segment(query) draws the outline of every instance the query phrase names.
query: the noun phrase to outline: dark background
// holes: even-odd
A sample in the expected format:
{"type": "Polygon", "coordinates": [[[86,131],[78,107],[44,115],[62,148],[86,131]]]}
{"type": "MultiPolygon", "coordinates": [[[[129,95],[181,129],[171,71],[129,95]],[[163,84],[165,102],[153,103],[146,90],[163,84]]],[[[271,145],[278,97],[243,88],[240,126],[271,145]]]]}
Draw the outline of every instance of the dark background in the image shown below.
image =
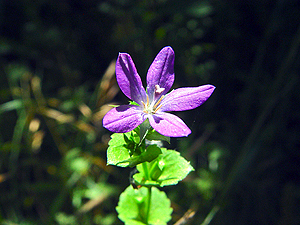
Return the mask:
{"type": "Polygon", "coordinates": [[[173,87],[213,84],[217,89],[204,105],[194,110],[177,113],[191,128],[192,134],[187,138],[172,139],[171,144],[166,146],[177,150],[190,161],[196,170],[177,186],[164,188],[172,202],[173,218],[170,224],[174,224],[190,207],[198,211],[189,224],[201,224],[205,218],[212,219],[210,224],[262,224],[279,225],[300,224],[300,181],[299,120],[300,12],[300,2],[296,0],[245,0],[190,0],[115,0],[107,1],[85,0],[36,1],[24,0],[1,0],[0,5],[0,221],[4,224],[98,224],[103,225],[120,224],[115,209],[119,195],[129,184],[129,169],[105,166],[106,157],[105,153],[110,133],[102,127],[101,120],[111,103],[119,104],[129,101],[118,89],[115,81],[113,64],[119,52],[126,52],[131,55],[143,80],[152,61],[161,48],[168,45],[175,50],[175,83],[173,87]]]}

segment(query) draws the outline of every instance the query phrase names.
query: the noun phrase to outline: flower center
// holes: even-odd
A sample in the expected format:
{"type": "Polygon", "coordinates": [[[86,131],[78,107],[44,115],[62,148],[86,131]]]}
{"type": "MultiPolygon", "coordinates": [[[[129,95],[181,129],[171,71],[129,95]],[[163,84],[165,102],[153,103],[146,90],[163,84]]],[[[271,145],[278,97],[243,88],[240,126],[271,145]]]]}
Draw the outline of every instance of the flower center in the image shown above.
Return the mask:
{"type": "Polygon", "coordinates": [[[149,102],[149,98],[147,94],[147,101],[145,104],[142,100],[143,108],[143,112],[147,113],[148,114],[154,114],[163,106],[159,104],[161,103],[161,102],[164,97],[164,95],[161,96],[159,100],[155,103],[156,102],[151,103],[149,102]]]}
{"type": "Polygon", "coordinates": [[[155,86],[155,90],[153,98],[151,98],[151,102],[149,101],[149,97],[147,94],[147,101],[145,104],[142,100],[143,108],[143,112],[147,113],[148,114],[154,114],[163,106],[159,104],[161,103],[161,102],[164,97],[164,95],[161,95],[165,88],[161,88],[158,84],[156,85],[155,86]],[[155,100],[158,99],[157,101],[155,100]],[[160,95],[160,99],[159,97],[160,95]]]}

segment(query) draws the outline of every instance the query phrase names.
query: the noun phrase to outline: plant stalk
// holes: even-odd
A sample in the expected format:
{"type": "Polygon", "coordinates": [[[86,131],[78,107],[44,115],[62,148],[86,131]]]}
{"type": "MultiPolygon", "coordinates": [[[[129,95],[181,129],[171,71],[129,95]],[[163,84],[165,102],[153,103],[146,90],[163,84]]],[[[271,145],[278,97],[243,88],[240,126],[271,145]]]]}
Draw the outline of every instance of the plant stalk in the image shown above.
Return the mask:
{"type": "MultiPolygon", "coordinates": [[[[145,223],[148,225],[150,211],[151,203],[152,187],[150,186],[151,187],[147,187],[148,191],[147,197],[146,212],[145,223]]],[[[148,166],[146,162],[142,163],[142,164],[146,180],[150,180],[150,178],[148,166]]]]}
{"type": "Polygon", "coordinates": [[[148,197],[146,213],[146,224],[148,225],[149,223],[148,224],[150,211],[151,203],[152,189],[151,185],[150,187],[147,187],[148,191],[148,197]]]}

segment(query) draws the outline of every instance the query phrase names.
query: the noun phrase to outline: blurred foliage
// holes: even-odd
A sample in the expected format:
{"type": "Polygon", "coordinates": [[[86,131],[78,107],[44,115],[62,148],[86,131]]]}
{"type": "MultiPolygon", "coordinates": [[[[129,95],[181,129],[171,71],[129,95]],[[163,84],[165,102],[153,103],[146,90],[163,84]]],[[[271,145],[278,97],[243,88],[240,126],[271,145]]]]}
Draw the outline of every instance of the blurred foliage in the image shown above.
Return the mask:
{"type": "Polygon", "coordinates": [[[222,224],[299,224],[300,176],[299,129],[300,117],[299,73],[300,57],[300,5],[298,0],[257,1],[185,0],[73,0],[51,1],[10,0],[0,2],[0,127],[0,224],[97,224],[101,225],[120,224],[115,209],[120,194],[129,184],[130,171],[106,166],[106,153],[110,133],[102,128],[101,121],[104,114],[110,109],[109,105],[118,104],[128,100],[120,93],[114,77],[114,62],[119,51],[131,53],[141,76],[145,78],[148,67],[159,50],[166,45],[172,46],[176,54],[175,64],[176,80],[174,86],[194,86],[209,83],[217,87],[211,98],[198,109],[178,114],[190,126],[192,133],[188,138],[171,139],[171,145],[189,159],[196,170],[175,188],[169,187],[165,188],[173,209],[173,224],[222,224]]]}

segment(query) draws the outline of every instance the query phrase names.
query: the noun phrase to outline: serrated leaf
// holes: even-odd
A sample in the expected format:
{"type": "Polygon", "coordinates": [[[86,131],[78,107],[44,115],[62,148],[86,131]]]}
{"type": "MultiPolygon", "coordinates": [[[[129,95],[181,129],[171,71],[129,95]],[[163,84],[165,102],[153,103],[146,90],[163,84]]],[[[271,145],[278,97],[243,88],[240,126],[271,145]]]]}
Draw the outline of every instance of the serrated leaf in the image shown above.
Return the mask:
{"type": "Polygon", "coordinates": [[[144,225],[148,224],[155,225],[166,225],[171,218],[172,209],[170,206],[170,201],[164,192],[160,191],[156,188],[152,186],[150,209],[149,214],[148,223],[146,223],[146,215],[148,195],[148,188],[144,187],[138,189],[134,189],[130,185],[120,196],[120,200],[116,209],[119,215],[118,214],[119,219],[123,221],[127,225],[144,225]]]}
{"type": "Polygon", "coordinates": [[[135,151],[135,148],[138,148],[139,139],[138,135],[134,132],[123,133],[125,134],[116,133],[111,136],[112,139],[109,142],[109,147],[107,151],[107,165],[114,165],[122,167],[133,167],[140,163],[149,162],[155,159],[161,152],[160,148],[155,145],[150,146],[143,152],[137,154],[140,151],[135,151]],[[134,152],[135,154],[131,154],[134,152]]]}
{"type": "Polygon", "coordinates": [[[130,150],[127,148],[128,144],[127,142],[126,144],[126,140],[124,137],[125,134],[128,140],[130,139],[130,134],[131,132],[128,133],[123,134],[119,133],[115,133],[111,135],[111,139],[108,144],[109,144],[109,146],[107,150],[107,164],[110,165],[117,165],[121,167],[127,167],[129,163],[119,163],[121,162],[129,159],[130,157],[130,150]]]}
{"type": "Polygon", "coordinates": [[[193,168],[187,160],[180,156],[180,153],[174,150],[168,150],[162,147],[162,153],[156,159],[149,163],[146,162],[149,176],[149,178],[144,174],[148,174],[143,170],[145,169],[142,165],[138,165],[136,169],[140,172],[136,174],[133,177],[136,183],[145,186],[159,186],[161,187],[169,185],[174,185],[185,178],[190,172],[194,170],[193,168]]]}

